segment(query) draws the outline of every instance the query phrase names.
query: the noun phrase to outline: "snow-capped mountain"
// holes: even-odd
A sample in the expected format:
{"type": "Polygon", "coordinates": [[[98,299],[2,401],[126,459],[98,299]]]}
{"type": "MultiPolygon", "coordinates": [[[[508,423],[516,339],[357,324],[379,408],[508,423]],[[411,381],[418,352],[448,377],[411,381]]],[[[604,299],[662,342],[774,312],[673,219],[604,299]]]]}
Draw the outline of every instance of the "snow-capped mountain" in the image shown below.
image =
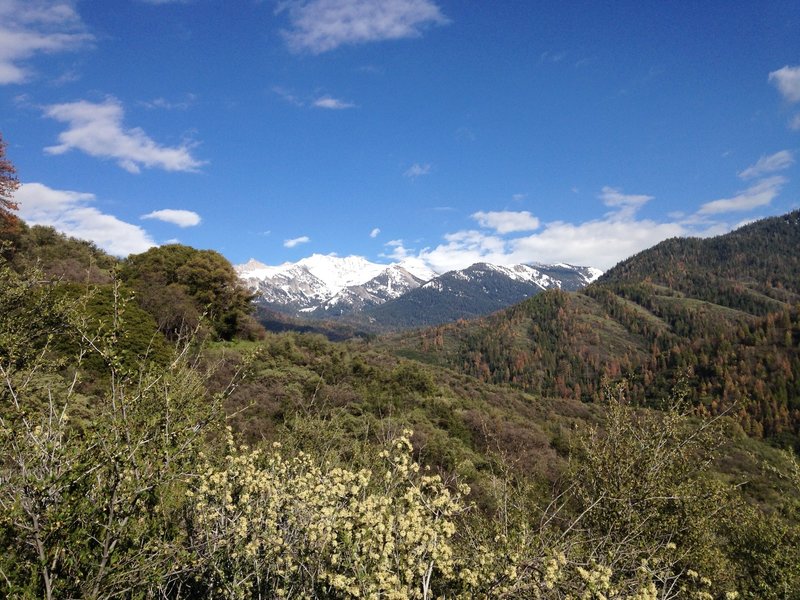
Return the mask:
{"type": "Polygon", "coordinates": [[[414,327],[434,325],[461,319],[482,316],[509,306],[548,289],[562,289],[566,291],[574,291],[583,287],[602,274],[598,269],[561,264],[555,265],[523,265],[502,266],[486,263],[477,263],[465,269],[447,272],[394,300],[365,310],[366,315],[385,326],[396,327],[414,327]]]}
{"type": "Polygon", "coordinates": [[[362,314],[375,321],[399,324],[429,324],[485,314],[522,300],[546,289],[556,288],[572,291],[585,286],[603,273],[598,269],[561,264],[553,265],[523,265],[502,266],[479,262],[465,269],[452,271],[439,275],[415,259],[393,264],[374,263],[357,256],[342,257],[316,254],[294,263],[269,266],[255,260],[235,267],[240,277],[259,297],[259,302],[273,309],[292,314],[318,318],[362,314]]]}
{"type": "Polygon", "coordinates": [[[437,275],[418,261],[406,261],[389,265],[370,262],[362,257],[354,256],[344,257],[314,254],[295,263],[287,263],[277,266],[269,266],[253,259],[234,268],[249,288],[258,293],[261,302],[285,311],[318,316],[349,313],[396,298],[437,275]]]}

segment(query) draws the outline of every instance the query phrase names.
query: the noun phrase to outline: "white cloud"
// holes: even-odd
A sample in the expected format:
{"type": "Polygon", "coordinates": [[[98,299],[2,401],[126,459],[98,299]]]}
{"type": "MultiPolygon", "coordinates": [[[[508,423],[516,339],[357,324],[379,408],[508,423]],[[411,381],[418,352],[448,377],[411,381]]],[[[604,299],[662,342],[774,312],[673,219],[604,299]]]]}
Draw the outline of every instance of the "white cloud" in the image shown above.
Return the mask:
{"type": "Polygon", "coordinates": [[[379,228],[374,228],[370,233],[370,238],[375,238],[381,233],[381,229],[379,228]]]}
{"type": "Polygon", "coordinates": [[[324,96],[317,99],[313,102],[313,107],[335,110],[340,110],[352,108],[356,106],[355,104],[328,96],[324,96]]]}
{"type": "Polygon", "coordinates": [[[95,194],[53,189],[39,183],[25,183],[16,191],[15,198],[20,204],[18,213],[20,217],[30,225],[43,225],[50,226],[67,235],[91,241],[104,250],[118,256],[126,256],[132,253],[140,253],[156,245],[152,238],[140,227],[123,221],[111,215],[104,213],[89,205],[96,200],[95,194]]]}
{"type": "Polygon", "coordinates": [[[90,46],[95,37],[85,31],[85,27],[74,7],[74,0],[0,0],[0,84],[22,83],[31,77],[31,69],[23,62],[37,55],[74,51],[90,46]]]}
{"type": "Polygon", "coordinates": [[[182,228],[190,227],[199,225],[202,219],[196,212],[178,209],[162,209],[143,215],[141,219],[153,219],[177,225],[182,228]]]}
{"type": "Polygon", "coordinates": [[[737,193],[734,197],[716,200],[703,204],[697,214],[706,215],[750,210],[754,208],[769,205],[778,194],[783,186],[788,180],[781,176],[773,176],[761,180],[755,183],[748,188],[737,193]]]}
{"type": "Polygon", "coordinates": [[[507,257],[508,249],[506,240],[497,235],[488,235],[476,230],[464,230],[444,235],[445,243],[432,249],[426,248],[418,253],[418,257],[431,267],[434,271],[441,272],[464,268],[477,262],[488,262],[498,264],[510,264],[507,257]]]}
{"type": "Polygon", "coordinates": [[[284,3],[279,11],[287,10],[291,28],[282,33],[290,49],[295,52],[323,53],[345,45],[353,45],[379,41],[416,37],[420,36],[425,27],[433,25],[443,25],[449,22],[436,4],[429,0],[309,0],[284,3]]]}
{"type": "Polygon", "coordinates": [[[308,243],[311,239],[307,236],[303,236],[291,239],[284,240],[283,246],[287,248],[293,248],[299,244],[308,243]]]}
{"type": "Polygon", "coordinates": [[[780,92],[787,101],[792,103],[796,102],[800,102],[800,66],[789,67],[788,65],[770,73],[768,78],[770,82],[774,83],[780,92]]]}
{"type": "Polygon", "coordinates": [[[531,231],[538,229],[540,220],[527,211],[500,211],[486,212],[480,211],[473,214],[472,218],[476,220],[481,227],[493,229],[498,233],[503,234],[514,232],[531,231]]]}
{"type": "Polygon", "coordinates": [[[404,176],[409,178],[414,179],[418,177],[430,174],[432,168],[431,164],[423,164],[415,163],[404,172],[404,176]]]}
{"type": "Polygon", "coordinates": [[[769,156],[762,156],[755,164],[750,166],[739,173],[738,176],[743,179],[749,179],[755,177],[759,177],[766,174],[785,169],[792,165],[794,162],[793,154],[787,150],[783,150],[769,156]]]}
{"type": "Polygon", "coordinates": [[[191,154],[191,144],[185,144],[175,147],[160,146],[139,128],[123,129],[124,110],[120,102],[114,98],[109,98],[105,102],[97,103],[83,101],[47,106],[44,115],[69,125],[68,129],[57,136],[61,144],[44,148],[48,154],[63,154],[75,148],[95,157],[115,159],[119,166],[132,173],[139,173],[141,168],[159,168],[169,171],[196,171],[205,163],[194,158],[191,154]]]}
{"type": "Polygon", "coordinates": [[[542,233],[517,239],[511,241],[509,255],[511,262],[565,262],[577,265],[598,267],[604,269],[609,268],[621,260],[639,252],[667,238],[693,233],[680,223],[660,223],[649,220],[629,219],[621,219],[614,217],[579,223],[554,222],[546,224],[542,233]]]}
{"type": "Polygon", "coordinates": [[[800,113],[794,115],[790,121],[789,124],[789,128],[793,130],[800,130],[800,113]]]}
{"type": "Polygon", "coordinates": [[[390,250],[387,252],[380,255],[386,258],[390,258],[394,260],[401,261],[413,256],[412,251],[406,248],[402,239],[389,240],[383,245],[390,250]]]}

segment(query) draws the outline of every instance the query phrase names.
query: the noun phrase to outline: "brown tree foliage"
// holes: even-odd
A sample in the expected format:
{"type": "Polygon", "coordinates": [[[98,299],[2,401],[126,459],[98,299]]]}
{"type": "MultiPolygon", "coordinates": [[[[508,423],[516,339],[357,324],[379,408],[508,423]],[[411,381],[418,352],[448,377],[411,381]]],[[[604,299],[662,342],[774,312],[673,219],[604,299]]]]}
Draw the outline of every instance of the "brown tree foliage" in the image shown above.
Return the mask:
{"type": "Polygon", "coordinates": [[[6,145],[0,132],[0,229],[5,229],[17,224],[18,218],[9,211],[17,210],[18,205],[13,199],[14,192],[17,190],[20,184],[16,176],[16,170],[11,161],[6,158],[5,153],[6,145]]]}

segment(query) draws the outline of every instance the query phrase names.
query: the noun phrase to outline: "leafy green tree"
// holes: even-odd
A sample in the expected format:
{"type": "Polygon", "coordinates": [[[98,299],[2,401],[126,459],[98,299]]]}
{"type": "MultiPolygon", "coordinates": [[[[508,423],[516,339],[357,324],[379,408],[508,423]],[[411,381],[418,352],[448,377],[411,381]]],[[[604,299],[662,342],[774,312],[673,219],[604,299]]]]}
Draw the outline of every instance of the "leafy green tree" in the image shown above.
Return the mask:
{"type": "Polygon", "coordinates": [[[232,338],[248,324],[251,296],[241,284],[231,264],[220,254],[211,250],[198,250],[185,246],[174,244],[150,249],[145,253],[129,257],[122,268],[121,277],[137,291],[139,301],[143,308],[154,315],[161,331],[169,337],[175,338],[183,331],[194,329],[205,314],[217,337],[228,340],[232,338]]]}

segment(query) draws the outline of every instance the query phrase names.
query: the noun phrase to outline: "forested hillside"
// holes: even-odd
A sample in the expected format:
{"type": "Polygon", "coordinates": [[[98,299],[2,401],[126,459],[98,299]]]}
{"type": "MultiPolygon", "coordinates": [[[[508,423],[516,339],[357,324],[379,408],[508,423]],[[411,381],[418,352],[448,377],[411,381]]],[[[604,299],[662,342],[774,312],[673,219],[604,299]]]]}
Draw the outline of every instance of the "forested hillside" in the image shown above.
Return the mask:
{"type": "Polygon", "coordinates": [[[391,345],[406,355],[449,366],[492,383],[509,383],[531,393],[595,401],[602,395],[603,381],[625,379],[629,395],[635,402],[658,407],[679,377],[687,380],[691,401],[711,415],[732,414],[750,436],[767,437],[780,444],[797,445],[800,428],[800,213],[759,221],[716,239],[670,239],[618,265],[580,293],[547,292],[485,319],[429,329],[391,339],[391,345]]]}

